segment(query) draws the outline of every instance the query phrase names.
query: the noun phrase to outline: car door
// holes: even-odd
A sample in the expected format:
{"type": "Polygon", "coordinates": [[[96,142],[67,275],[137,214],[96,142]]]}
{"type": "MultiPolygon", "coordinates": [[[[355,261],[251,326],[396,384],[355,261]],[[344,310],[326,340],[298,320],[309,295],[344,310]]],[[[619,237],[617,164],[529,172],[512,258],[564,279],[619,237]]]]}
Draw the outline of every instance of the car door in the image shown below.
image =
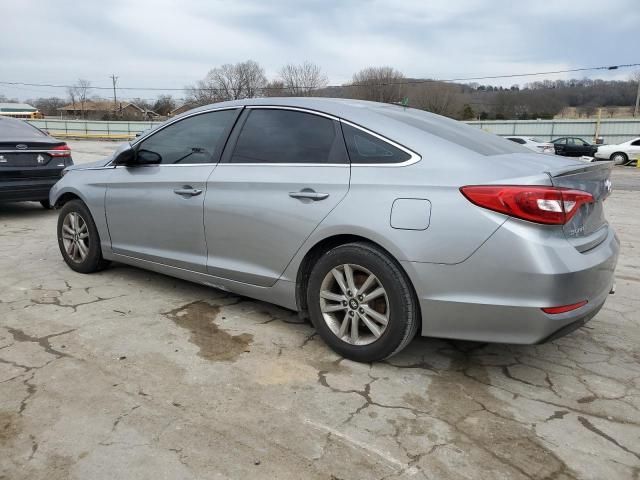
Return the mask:
{"type": "Polygon", "coordinates": [[[350,166],[338,120],[320,114],[299,109],[266,107],[247,107],[238,122],[230,138],[221,162],[208,180],[204,218],[206,239],[208,247],[207,269],[210,274],[232,280],[262,286],[269,286],[275,283],[302,244],[317,226],[344,197],[349,189],[350,166]]]}
{"type": "Polygon", "coordinates": [[[135,154],[141,156],[159,156],[161,162],[157,165],[115,166],[106,189],[105,207],[112,248],[114,253],[200,272],[206,271],[206,246],[203,223],[203,205],[207,179],[217,164],[224,144],[239,113],[239,109],[226,109],[195,114],[174,122],[146,137],[134,145],[135,154]]]}
{"type": "Polygon", "coordinates": [[[567,155],[567,138],[559,138],[551,142],[554,144],[555,152],[558,155],[567,155]]]}
{"type": "Polygon", "coordinates": [[[574,138],[576,149],[576,156],[589,156],[592,152],[592,148],[590,144],[583,139],[581,138],[574,138]]]}

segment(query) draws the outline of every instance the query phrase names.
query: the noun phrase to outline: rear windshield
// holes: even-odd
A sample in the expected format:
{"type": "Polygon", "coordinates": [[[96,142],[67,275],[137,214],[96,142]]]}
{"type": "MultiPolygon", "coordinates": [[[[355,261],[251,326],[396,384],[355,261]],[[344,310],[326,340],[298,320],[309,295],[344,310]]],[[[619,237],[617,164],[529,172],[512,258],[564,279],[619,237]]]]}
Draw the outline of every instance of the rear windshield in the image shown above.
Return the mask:
{"type": "Polygon", "coordinates": [[[496,135],[484,131],[477,127],[471,126],[457,121],[416,109],[410,109],[390,108],[386,107],[375,110],[386,116],[458,145],[482,155],[494,155],[529,152],[526,148],[496,135]]]}
{"type": "Polygon", "coordinates": [[[529,140],[536,143],[546,143],[545,141],[536,137],[530,137],[529,140]]]}
{"type": "Polygon", "coordinates": [[[6,118],[0,118],[0,140],[11,140],[14,138],[37,137],[46,137],[47,135],[37,128],[22,120],[6,118]]]}

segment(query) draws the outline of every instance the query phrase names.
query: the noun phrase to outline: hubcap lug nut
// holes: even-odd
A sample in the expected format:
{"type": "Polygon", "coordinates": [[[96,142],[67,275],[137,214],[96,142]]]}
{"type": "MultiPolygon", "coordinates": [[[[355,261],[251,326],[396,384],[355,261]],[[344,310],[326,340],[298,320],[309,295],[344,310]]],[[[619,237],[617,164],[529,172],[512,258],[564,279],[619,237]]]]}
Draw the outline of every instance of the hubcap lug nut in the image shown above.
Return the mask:
{"type": "Polygon", "coordinates": [[[352,292],[349,290],[348,289],[347,294],[350,298],[352,296],[352,292]]]}
{"type": "Polygon", "coordinates": [[[347,306],[348,304],[348,303],[345,299],[342,303],[343,306],[347,306]]]}
{"type": "Polygon", "coordinates": [[[362,308],[360,308],[359,311],[360,313],[364,313],[364,309],[362,308]]]}
{"type": "Polygon", "coordinates": [[[354,314],[353,310],[352,312],[351,310],[349,313],[350,316],[353,316],[354,314]]]}
{"type": "Polygon", "coordinates": [[[363,300],[363,296],[361,295],[359,295],[358,298],[359,301],[362,301],[363,300]]]}

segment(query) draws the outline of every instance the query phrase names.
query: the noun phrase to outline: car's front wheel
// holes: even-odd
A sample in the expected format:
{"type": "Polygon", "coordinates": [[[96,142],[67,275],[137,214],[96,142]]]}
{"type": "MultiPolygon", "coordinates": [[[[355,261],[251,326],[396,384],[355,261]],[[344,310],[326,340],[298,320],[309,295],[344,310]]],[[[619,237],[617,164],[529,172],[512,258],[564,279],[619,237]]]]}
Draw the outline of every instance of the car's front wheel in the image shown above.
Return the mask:
{"type": "Polygon", "coordinates": [[[58,244],[64,260],[71,269],[81,273],[93,273],[106,267],[110,263],[103,259],[98,232],[95,223],[87,206],[81,200],[73,200],[66,203],[60,211],[57,228],[58,244]]]}
{"type": "Polygon", "coordinates": [[[339,246],[325,253],[314,266],[309,279],[307,298],[310,316],[319,334],[327,344],[339,354],[354,361],[371,362],[390,357],[404,348],[416,334],[419,323],[418,310],[414,292],[407,277],[398,264],[383,251],[373,245],[358,242],[339,246]]]}

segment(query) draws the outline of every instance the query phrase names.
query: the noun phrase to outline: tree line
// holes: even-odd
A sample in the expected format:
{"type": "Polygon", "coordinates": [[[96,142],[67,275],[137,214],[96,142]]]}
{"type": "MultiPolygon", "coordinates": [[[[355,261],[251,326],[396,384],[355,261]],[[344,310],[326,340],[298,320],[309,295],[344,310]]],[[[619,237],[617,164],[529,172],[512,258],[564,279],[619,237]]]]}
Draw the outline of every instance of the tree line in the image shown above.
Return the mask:
{"type": "MultiPolygon", "coordinates": [[[[257,97],[310,96],[349,98],[401,104],[461,120],[480,119],[521,119],[552,118],[567,107],[576,107],[588,114],[600,107],[628,107],[634,104],[640,74],[628,80],[577,79],[567,80],[546,80],[508,87],[486,85],[475,83],[454,83],[406,77],[401,71],[389,66],[369,67],[354,73],[350,81],[340,85],[329,86],[327,76],[319,65],[309,62],[284,65],[273,79],[268,79],[262,66],[253,59],[233,64],[225,64],[211,69],[204,78],[184,88],[184,96],[179,99],[165,93],[153,100],[134,98],[126,101],[165,116],[182,104],[192,107],[223,101],[257,97]]],[[[110,100],[94,96],[90,97],[91,83],[82,79],[67,89],[67,98],[52,97],[27,100],[45,115],[57,115],[60,107],[72,103],[82,112],[88,100],[110,100]]]]}

